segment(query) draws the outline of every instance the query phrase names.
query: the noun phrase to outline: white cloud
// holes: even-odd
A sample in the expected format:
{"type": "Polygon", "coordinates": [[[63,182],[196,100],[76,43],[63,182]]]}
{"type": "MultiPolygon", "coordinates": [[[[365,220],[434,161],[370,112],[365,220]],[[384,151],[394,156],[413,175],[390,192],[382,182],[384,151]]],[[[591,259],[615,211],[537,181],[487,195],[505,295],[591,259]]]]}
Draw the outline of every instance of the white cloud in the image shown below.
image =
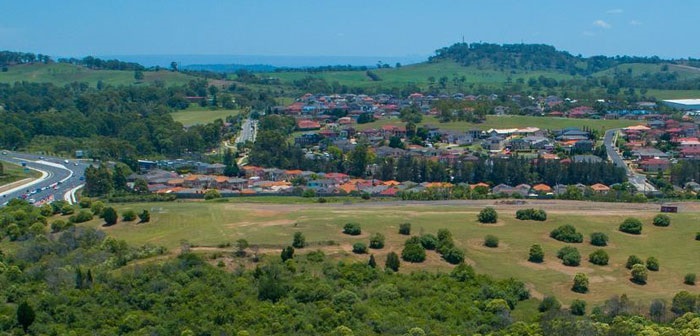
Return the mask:
{"type": "Polygon", "coordinates": [[[633,20],[629,21],[629,24],[635,26],[643,25],[642,24],[642,22],[636,20],[633,20]]]}
{"type": "Polygon", "coordinates": [[[612,27],[611,24],[608,23],[602,20],[597,20],[593,22],[593,25],[598,27],[601,28],[608,29],[612,27]]]}
{"type": "Polygon", "coordinates": [[[611,9],[605,12],[608,14],[620,14],[624,12],[623,9],[619,9],[620,8],[616,9],[611,9]]]}

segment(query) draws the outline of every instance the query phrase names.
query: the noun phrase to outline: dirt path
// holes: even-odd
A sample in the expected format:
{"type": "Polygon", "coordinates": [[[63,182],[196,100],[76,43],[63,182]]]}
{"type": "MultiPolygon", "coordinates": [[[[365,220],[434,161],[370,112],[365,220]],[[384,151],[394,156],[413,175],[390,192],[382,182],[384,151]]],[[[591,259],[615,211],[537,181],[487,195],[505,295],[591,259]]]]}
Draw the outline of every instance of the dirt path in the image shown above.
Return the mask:
{"type": "Polygon", "coordinates": [[[0,185],[0,193],[3,192],[7,191],[22,185],[27,184],[35,180],[35,178],[27,178],[20,180],[2,185],[0,185]]]}

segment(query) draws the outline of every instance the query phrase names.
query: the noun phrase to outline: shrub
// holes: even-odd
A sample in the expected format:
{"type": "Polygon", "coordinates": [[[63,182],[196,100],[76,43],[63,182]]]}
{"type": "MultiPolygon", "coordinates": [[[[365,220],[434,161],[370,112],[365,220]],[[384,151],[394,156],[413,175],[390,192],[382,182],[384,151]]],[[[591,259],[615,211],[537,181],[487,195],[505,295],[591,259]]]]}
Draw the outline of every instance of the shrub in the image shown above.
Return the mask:
{"type": "Polygon", "coordinates": [[[628,269],[632,269],[632,265],[633,266],[636,264],[643,264],[643,261],[638,257],[634,255],[630,255],[632,256],[629,256],[625,267],[628,269]]]}
{"type": "Polygon", "coordinates": [[[658,271],[659,269],[659,264],[658,259],[657,259],[654,257],[648,257],[646,261],[646,268],[651,271],[658,271]]]}
{"type": "Polygon", "coordinates": [[[399,229],[398,233],[404,235],[410,235],[411,229],[411,224],[409,223],[403,223],[399,225],[399,229]]]}
{"type": "Polygon", "coordinates": [[[415,263],[423,262],[426,258],[426,254],[425,250],[422,245],[418,244],[411,243],[405,245],[402,251],[401,256],[404,261],[415,263]]]}
{"type": "Polygon", "coordinates": [[[70,215],[74,214],[75,210],[74,206],[70,205],[71,204],[67,204],[63,206],[60,211],[62,215],[70,215]]]}
{"type": "Polygon", "coordinates": [[[384,247],[385,243],[385,236],[380,233],[376,233],[370,236],[370,240],[369,247],[373,249],[380,249],[384,247]]]}
{"type": "Polygon", "coordinates": [[[642,224],[640,220],[635,218],[627,218],[620,224],[619,229],[622,233],[623,232],[631,234],[641,234],[642,228],[642,224]]]}
{"type": "Polygon", "coordinates": [[[125,210],[122,214],[122,220],[125,221],[132,221],[136,219],[137,217],[137,215],[135,211],[133,210],[125,210]]]}
{"type": "Polygon", "coordinates": [[[219,191],[215,189],[211,189],[207,191],[206,192],[204,195],[204,199],[206,200],[210,200],[214,199],[221,198],[221,195],[219,191]]]}
{"type": "Polygon", "coordinates": [[[358,242],[353,244],[353,248],[352,249],[353,253],[359,254],[363,254],[367,253],[368,249],[366,244],[361,242],[358,242]]]}
{"type": "Polygon", "coordinates": [[[696,232],[695,240],[698,241],[700,241],[700,232],[696,232]]]}
{"type": "Polygon", "coordinates": [[[90,208],[94,215],[101,217],[102,217],[102,213],[105,207],[105,204],[101,201],[94,201],[96,202],[92,202],[92,204],[90,208]]]}
{"type": "Polygon", "coordinates": [[[443,258],[449,263],[452,264],[461,264],[464,260],[464,251],[455,247],[453,247],[449,249],[443,254],[443,258]]]}
{"type": "Polygon", "coordinates": [[[532,245],[529,251],[529,254],[528,261],[532,262],[539,263],[543,262],[544,258],[544,252],[542,248],[539,244],[536,244],[532,245]]]}
{"type": "Polygon", "coordinates": [[[492,248],[494,248],[498,247],[499,243],[499,238],[493,235],[487,235],[484,240],[484,246],[492,248]]]}
{"type": "Polygon", "coordinates": [[[361,233],[361,229],[360,224],[356,223],[346,223],[343,229],[343,233],[350,235],[360,235],[361,233]]]}
{"type": "Polygon", "coordinates": [[[111,207],[106,207],[102,212],[102,217],[104,218],[106,226],[110,226],[116,224],[118,217],[117,213],[115,209],[111,207]]]}
{"type": "Polygon", "coordinates": [[[562,248],[557,252],[557,257],[562,260],[563,264],[567,266],[579,266],[581,257],[576,247],[566,246],[562,248]]]}
{"type": "Polygon", "coordinates": [[[574,278],[573,283],[571,290],[578,293],[586,293],[588,292],[589,280],[586,274],[582,273],[577,273],[574,278]]]}
{"type": "Polygon", "coordinates": [[[93,219],[93,214],[91,211],[82,209],[75,216],[72,216],[73,220],[71,220],[75,223],[81,223],[89,221],[93,219]]]}
{"type": "Polygon", "coordinates": [[[591,245],[598,246],[607,246],[608,239],[607,235],[601,232],[593,232],[590,237],[590,241],[591,245]]]}
{"type": "Polygon", "coordinates": [[[567,224],[557,228],[550,232],[550,237],[563,242],[572,243],[581,243],[583,240],[583,235],[577,231],[572,225],[567,224]]]}
{"type": "Polygon", "coordinates": [[[302,195],[301,196],[305,198],[311,198],[316,197],[316,191],[313,189],[305,189],[302,193],[302,195]]]}
{"type": "Polygon", "coordinates": [[[684,284],[691,285],[695,285],[696,281],[696,274],[694,273],[689,273],[685,275],[684,280],[684,284]]]}
{"type": "Polygon", "coordinates": [[[62,220],[59,219],[51,223],[50,227],[52,233],[56,233],[62,231],[66,226],[66,222],[62,220]]]}
{"type": "Polygon", "coordinates": [[[386,262],[385,263],[385,267],[395,272],[399,270],[400,265],[400,261],[398,255],[394,252],[390,252],[387,256],[386,262]]]}
{"type": "Polygon", "coordinates": [[[454,247],[454,243],[452,237],[452,235],[450,231],[446,229],[439,229],[437,234],[438,244],[436,248],[437,252],[441,254],[443,254],[450,249],[454,247]]]}
{"type": "Polygon", "coordinates": [[[149,211],[144,209],[138,216],[140,220],[140,223],[145,223],[150,221],[150,213],[149,211]]]}
{"type": "Polygon", "coordinates": [[[545,296],[542,301],[539,305],[538,307],[538,311],[543,312],[552,311],[556,311],[560,309],[561,308],[561,304],[555,297],[551,296],[545,296]]]}
{"type": "Polygon", "coordinates": [[[666,227],[670,225],[671,222],[670,217],[664,214],[658,214],[654,217],[653,221],[653,225],[662,227],[666,227]]]}
{"type": "Polygon", "coordinates": [[[425,234],[420,237],[420,242],[423,247],[427,250],[435,250],[439,242],[438,239],[435,235],[429,234],[425,234]]]}
{"type": "Polygon", "coordinates": [[[486,207],[480,211],[477,218],[480,223],[496,223],[498,219],[498,215],[494,208],[490,207],[486,207]]]}
{"type": "Polygon", "coordinates": [[[590,254],[589,257],[589,262],[590,262],[596,265],[607,265],[609,260],[609,257],[606,251],[601,249],[598,249],[590,254]]]}
{"type": "Polygon", "coordinates": [[[570,311],[572,315],[582,316],[585,315],[586,307],[586,303],[584,300],[576,299],[574,300],[573,300],[570,306],[570,311]]]}
{"type": "Polygon", "coordinates": [[[638,284],[646,284],[648,273],[647,275],[647,270],[644,265],[640,264],[636,264],[632,266],[631,271],[631,281],[638,284]]]}
{"type": "Polygon", "coordinates": [[[294,253],[295,251],[293,247],[292,246],[288,246],[284,248],[283,248],[281,252],[281,258],[283,262],[287,261],[288,260],[293,259],[294,253]]]}
{"type": "Polygon", "coordinates": [[[305,237],[302,232],[295,232],[293,237],[293,241],[292,246],[295,248],[303,248],[306,246],[305,237]]]}
{"type": "Polygon", "coordinates": [[[676,314],[680,316],[686,313],[691,313],[695,311],[696,307],[697,299],[696,295],[694,295],[686,291],[682,291],[675,294],[672,300],[671,311],[676,314]]]}
{"type": "Polygon", "coordinates": [[[86,209],[91,207],[92,203],[92,199],[87,197],[82,197],[79,202],[79,207],[83,209],[86,209]]]}
{"type": "Polygon", "coordinates": [[[529,208],[531,209],[521,209],[516,211],[516,219],[523,220],[527,220],[544,221],[547,219],[547,215],[545,211],[540,209],[535,209],[529,208]]]}

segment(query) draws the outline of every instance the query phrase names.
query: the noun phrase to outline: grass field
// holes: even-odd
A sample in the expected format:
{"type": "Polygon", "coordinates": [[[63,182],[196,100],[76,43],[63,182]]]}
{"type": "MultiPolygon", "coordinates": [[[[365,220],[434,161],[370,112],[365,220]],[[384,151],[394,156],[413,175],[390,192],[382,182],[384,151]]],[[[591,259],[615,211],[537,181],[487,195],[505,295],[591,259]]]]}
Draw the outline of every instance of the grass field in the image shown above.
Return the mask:
{"type": "MultiPolygon", "coordinates": [[[[44,64],[38,64],[18,65],[9,67],[8,72],[0,74],[0,83],[12,83],[20,81],[35,82],[49,82],[59,86],[74,82],[86,82],[94,87],[99,80],[108,85],[134,85],[139,84],[134,79],[134,71],[102,70],[93,70],[80,66],[60,63],[44,64]]],[[[152,83],[156,81],[162,81],[169,85],[183,85],[195,78],[182,73],[163,70],[158,72],[144,71],[144,79],[141,83],[152,83]]]]}
{"type": "MultiPolygon", "coordinates": [[[[244,238],[254,244],[264,244],[269,247],[260,251],[277,255],[280,247],[291,244],[293,232],[302,231],[308,242],[336,241],[337,245],[320,247],[328,254],[339,258],[364,260],[368,257],[350,254],[352,242],[367,241],[369,234],[379,232],[388,237],[385,249],[371,251],[382,265],[389,250],[399,252],[406,237],[397,234],[398,224],[412,222],[412,234],[434,233],[442,227],[451,230],[458,246],[465,249],[467,261],[479,271],[499,278],[514,277],[528,283],[535,298],[553,294],[567,303],[576,298],[582,298],[591,303],[600,303],[613,295],[625,293],[634,301],[648,302],[655,298],[669,299],[680,290],[698,290],[682,283],[685,273],[700,271],[700,242],[694,241],[695,232],[700,231],[700,205],[689,203],[681,206],[681,213],[672,215],[672,225],[666,228],[653,227],[650,223],[659,205],[547,201],[531,201],[525,206],[496,205],[500,221],[493,226],[476,223],[476,214],[483,206],[492,205],[495,201],[472,201],[468,202],[436,202],[418,203],[388,202],[353,204],[266,204],[186,202],[124,205],[119,210],[130,208],[136,210],[151,209],[152,221],[147,224],[123,223],[103,229],[113,236],[135,244],[153,243],[177,251],[181,240],[187,240],[203,251],[217,251],[216,245],[244,238]],[[584,243],[574,244],[581,252],[582,262],[580,267],[565,267],[555,257],[556,251],[566,244],[550,239],[548,233],[561,224],[573,224],[586,238],[584,243]],[[623,265],[631,253],[645,259],[653,255],[660,260],[661,271],[650,272],[648,284],[643,286],[629,282],[629,272],[623,265]],[[588,236],[597,230],[610,236],[610,245],[604,248],[610,255],[610,266],[595,266],[586,261],[588,254],[598,248],[588,244],[588,236]],[[545,222],[519,221],[514,218],[515,211],[523,206],[546,209],[550,218],[545,222]],[[645,222],[642,236],[633,236],[618,232],[617,228],[622,219],[634,216],[645,222]],[[577,294],[569,291],[573,277],[576,272],[588,273],[591,281],[589,294],[577,294]],[[529,247],[535,243],[543,245],[546,257],[543,265],[526,262],[529,247]],[[360,223],[364,232],[358,238],[341,234],[342,224],[353,221],[360,223]],[[500,238],[500,246],[494,249],[482,247],[485,234],[494,234],[500,238]]],[[[408,272],[419,269],[449,271],[451,266],[443,261],[433,252],[429,252],[426,262],[419,264],[402,263],[402,271],[408,272]]],[[[94,220],[88,224],[96,227],[101,224],[94,220]]]]}
{"type": "Polygon", "coordinates": [[[225,117],[239,114],[241,110],[227,110],[223,109],[219,110],[212,110],[200,108],[189,108],[189,109],[177,111],[171,114],[174,120],[179,122],[186,126],[197,124],[205,124],[213,121],[217,119],[225,120],[225,117]]]}
{"type": "Polygon", "coordinates": [[[4,174],[0,175],[0,186],[1,186],[17,181],[28,178],[36,178],[42,175],[38,172],[33,170],[24,171],[26,170],[20,166],[9,163],[3,161],[2,164],[4,168],[4,174]]]}
{"type": "MultiPolygon", "coordinates": [[[[542,129],[560,129],[568,127],[577,127],[581,128],[586,127],[603,131],[613,128],[627,127],[627,126],[639,124],[639,121],[621,120],[572,119],[568,118],[521,116],[510,115],[499,116],[488,115],[484,123],[455,122],[441,123],[434,117],[423,117],[422,125],[429,124],[443,129],[464,131],[476,128],[476,129],[487,130],[493,128],[520,128],[530,126],[538,127],[542,129]]],[[[390,120],[385,119],[370,123],[356,125],[359,130],[379,127],[390,124],[397,125],[403,125],[406,124],[397,119],[390,120]]]]}

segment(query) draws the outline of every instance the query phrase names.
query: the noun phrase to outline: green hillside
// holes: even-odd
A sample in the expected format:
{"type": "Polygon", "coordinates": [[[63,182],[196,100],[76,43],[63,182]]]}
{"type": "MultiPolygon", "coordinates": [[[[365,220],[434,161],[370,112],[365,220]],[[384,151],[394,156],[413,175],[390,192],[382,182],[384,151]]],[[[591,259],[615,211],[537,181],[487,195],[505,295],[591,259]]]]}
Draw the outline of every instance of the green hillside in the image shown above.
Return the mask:
{"type": "Polygon", "coordinates": [[[20,81],[37,82],[49,82],[61,86],[73,82],[86,82],[93,86],[99,81],[109,85],[130,85],[144,83],[153,83],[157,81],[163,81],[168,85],[180,85],[188,83],[193,77],[182,73],[163,70],[157,72],[151,71],[144,71],[144,80],[140,82],[134,81],[134,71],[106,70],[93,70],[85,67],[64,63],[51,63],[49,64],[37,63],[27,64],[9,66],[7,72],[0,73],[0,83],[12,83],[20,81]]]}
{"type": "Polygon", "coordinates": [[[622,64],[606,70],[595,73],[594,76],[614,76],[615,73],[631,73],[632,76],[637,77],[647,74],[663,73],[676,74],[678,80],[690,80],[700,78],[700,68],[682,65],[664,63],[659,64],[630,63],[632,64],[622,64]]]}

